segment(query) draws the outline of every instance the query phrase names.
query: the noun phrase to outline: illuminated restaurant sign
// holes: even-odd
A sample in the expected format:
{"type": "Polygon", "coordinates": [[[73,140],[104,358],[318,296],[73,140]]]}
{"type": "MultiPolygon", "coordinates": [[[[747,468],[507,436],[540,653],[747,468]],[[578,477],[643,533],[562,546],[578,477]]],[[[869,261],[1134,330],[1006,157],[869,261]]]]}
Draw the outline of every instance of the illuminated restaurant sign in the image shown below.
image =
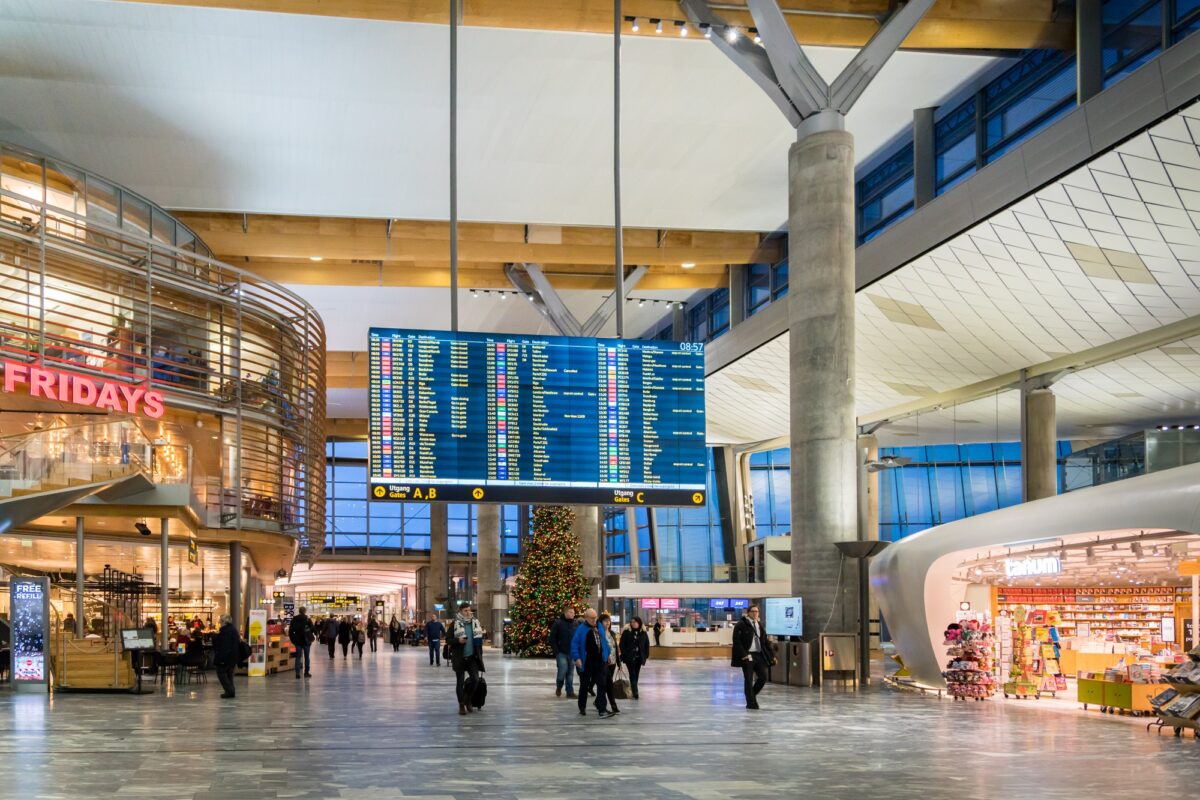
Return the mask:
{"type": "Polygon", "coordinates": [[[4,370],[3,391],[7,393],[26,392],[32,397],[145,416],[156,419],[164,416],[163,394],[134,385],[93,379],[87,377],[6,360],[3,363],[4,370]]]}

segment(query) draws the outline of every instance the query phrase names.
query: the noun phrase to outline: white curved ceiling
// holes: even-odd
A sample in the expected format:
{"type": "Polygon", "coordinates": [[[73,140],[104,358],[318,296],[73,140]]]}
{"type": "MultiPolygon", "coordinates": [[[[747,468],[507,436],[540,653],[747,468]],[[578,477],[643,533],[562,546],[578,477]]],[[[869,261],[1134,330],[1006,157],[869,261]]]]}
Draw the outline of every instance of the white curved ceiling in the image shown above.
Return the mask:
{"type": "MultiPolygon", "coordinates": [[[[86,0],[0,0],[0,137],[41,148],[130,186],[166,207],[336,216],[444,219],[448,216],[448,38],[446,26],[86,0]]],[[[467,27],[460,34],[460,216],[466,220],[608,225],[612,220],[612,45],[606,36],[467,27]]],[[[626,225],[665,228],[773,230],[786,219],[787,148],[794,133],[768,99],[708,42],[630,36],[623,48],[623,214],[626,225]]],[[[933,105],[994,59],[959,55],[899,52],[848,118],[863,158],[911,123],[912,108],[933,105]]],[[[829,77],[852,57],[849,49],[809,48],[810,59],[829,77]]]]}

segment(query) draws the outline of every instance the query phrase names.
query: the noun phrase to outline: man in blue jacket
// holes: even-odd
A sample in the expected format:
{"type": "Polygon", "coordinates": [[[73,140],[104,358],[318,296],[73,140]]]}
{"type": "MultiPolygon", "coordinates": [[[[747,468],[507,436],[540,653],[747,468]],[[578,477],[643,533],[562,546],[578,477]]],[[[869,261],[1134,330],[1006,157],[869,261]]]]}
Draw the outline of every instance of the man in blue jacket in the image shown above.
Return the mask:
{"type": "Polygon", "coordinates": [[[435,613],[430,613],[428,622],[425,627],[426,636],[429,649],[430,666],[434,665],[441,666],[441,641],[446,632],[445,626],[439,621],[435,613]]]}
{"type": "Polygon", "coordinates": [[[607,664],[609,653],[607,638],[597,625],[597,612],[589,607],[584,614],[584,621],[576,629],[571,642],[571,656],[574,663],[581,673],[581,684],[578,696],[579,714],[586,716],[586,703],[590,691],[594,686],[596,694],[595,705],[600,718],[609,718],[615,716],[615,712],[610,712],[607,707],[607,664]]]}
{"type": "Polygon", "coordinates": [[[551,625],[549,632],[549,643],[557,662],[556,689],[556,696],[561,696],[565,684],[568,698],[574,698],[574,669],[572,665],[571,644],[575,633],[580,623],[575,617],[575,609],[569,606],[563,609],[562,615],[551,625]]]}

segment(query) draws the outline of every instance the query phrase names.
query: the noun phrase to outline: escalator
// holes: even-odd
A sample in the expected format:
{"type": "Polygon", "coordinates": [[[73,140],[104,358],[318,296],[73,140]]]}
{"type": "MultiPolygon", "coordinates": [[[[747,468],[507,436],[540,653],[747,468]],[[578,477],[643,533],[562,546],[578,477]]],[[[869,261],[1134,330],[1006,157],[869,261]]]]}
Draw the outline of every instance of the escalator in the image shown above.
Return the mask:
{"type": "Polygon", "coordinates": [[[0,534],[21,526],[92,496],[113,500],[154,488],[149,464],[150,445],[135,427],[122,420],[34,430],[0,437],[0,534]]]}

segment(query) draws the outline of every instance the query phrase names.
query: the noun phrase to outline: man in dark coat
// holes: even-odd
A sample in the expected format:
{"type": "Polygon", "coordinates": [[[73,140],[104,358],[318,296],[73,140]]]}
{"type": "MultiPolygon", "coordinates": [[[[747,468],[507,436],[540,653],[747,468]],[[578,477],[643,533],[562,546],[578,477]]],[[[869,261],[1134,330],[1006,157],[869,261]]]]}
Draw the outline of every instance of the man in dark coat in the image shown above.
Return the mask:
{"type": "Polygon", "coordinates": [[[561,696],[565,684],[568,698],[575,698],[574,683],[574,669],[571,662],[571,642],[579,622],[575,617],[575,610],[571,607],[566,607],[559,618],[551,625],[549,632],[549,643],[557,663],[556,688],[556,696],[561,696]]]}
{"type": "Polygon", "coordinates": [[[431,613],[425,628],[426,637],[429,649],[430,666],[436,665],[441,667],[441,642],[446,633],[445,627],[437,617],[435,613],[431,613]]]}
{"type": "Polygon", "coordinates": [[[300,607],[297,614],[289,624],[288,632],[289,640],[295,648],[295,679],[301,679],[301,661],[303,661],[303,673],[306,678],[311,677],[310,668],[310,648],[315,636],[315,632],[311,619],[307,616],[305,607],[300,607]]]}
{"type": "Polygon", "coordinates": [[[219,680],[224,690],[221,698],[235,698],[235,689],[233,679],[233,673],[239,659],[239,651],[240,637],[230,615],[222,615],[220,629],[214,640],[214,663],[219,680]]]}
{"type": "Polygon", "coordinates": [[[329,657],[331,660],[335,658],[335,649],[337,642],[339,627],[338,619],[335,616],[331,615],[326,618],[322,624],[321,632],[324,641],[327,646],[329,657]]]}
{"type": "Polygon", "coordinates": [[[732,639],[732,666],[742,668],[744,678],[744,691],[748,709],[758,710],[757,696],[767,681],[769,667],[773,657],[773,646],[767,639],[757,606],[751,606],[734,628],[732,639]]]}
{"type": "Polygon", "coordinates": [[[611,718],[617,713],[607,709],[607,664],[610,652],[607,637],[598,627],[598,615],[594,609],[588,608],[583,615],[583,623],[576,628],[571,647],[571,655],[575,665],[581,671],[581,684],[578,698],[579,714],[586,716],[586,703],[590,688],[595,688],[596,694],[595,707],[600,718],[611,718]]]}
{"type": "Polygon", "coordinates": [[[350,623],[348,617],[343,616],[340,621],[338,626],[337,641],[341,646],[344,660],[348,657],[348,651],[353,631],[350,623]]]}

